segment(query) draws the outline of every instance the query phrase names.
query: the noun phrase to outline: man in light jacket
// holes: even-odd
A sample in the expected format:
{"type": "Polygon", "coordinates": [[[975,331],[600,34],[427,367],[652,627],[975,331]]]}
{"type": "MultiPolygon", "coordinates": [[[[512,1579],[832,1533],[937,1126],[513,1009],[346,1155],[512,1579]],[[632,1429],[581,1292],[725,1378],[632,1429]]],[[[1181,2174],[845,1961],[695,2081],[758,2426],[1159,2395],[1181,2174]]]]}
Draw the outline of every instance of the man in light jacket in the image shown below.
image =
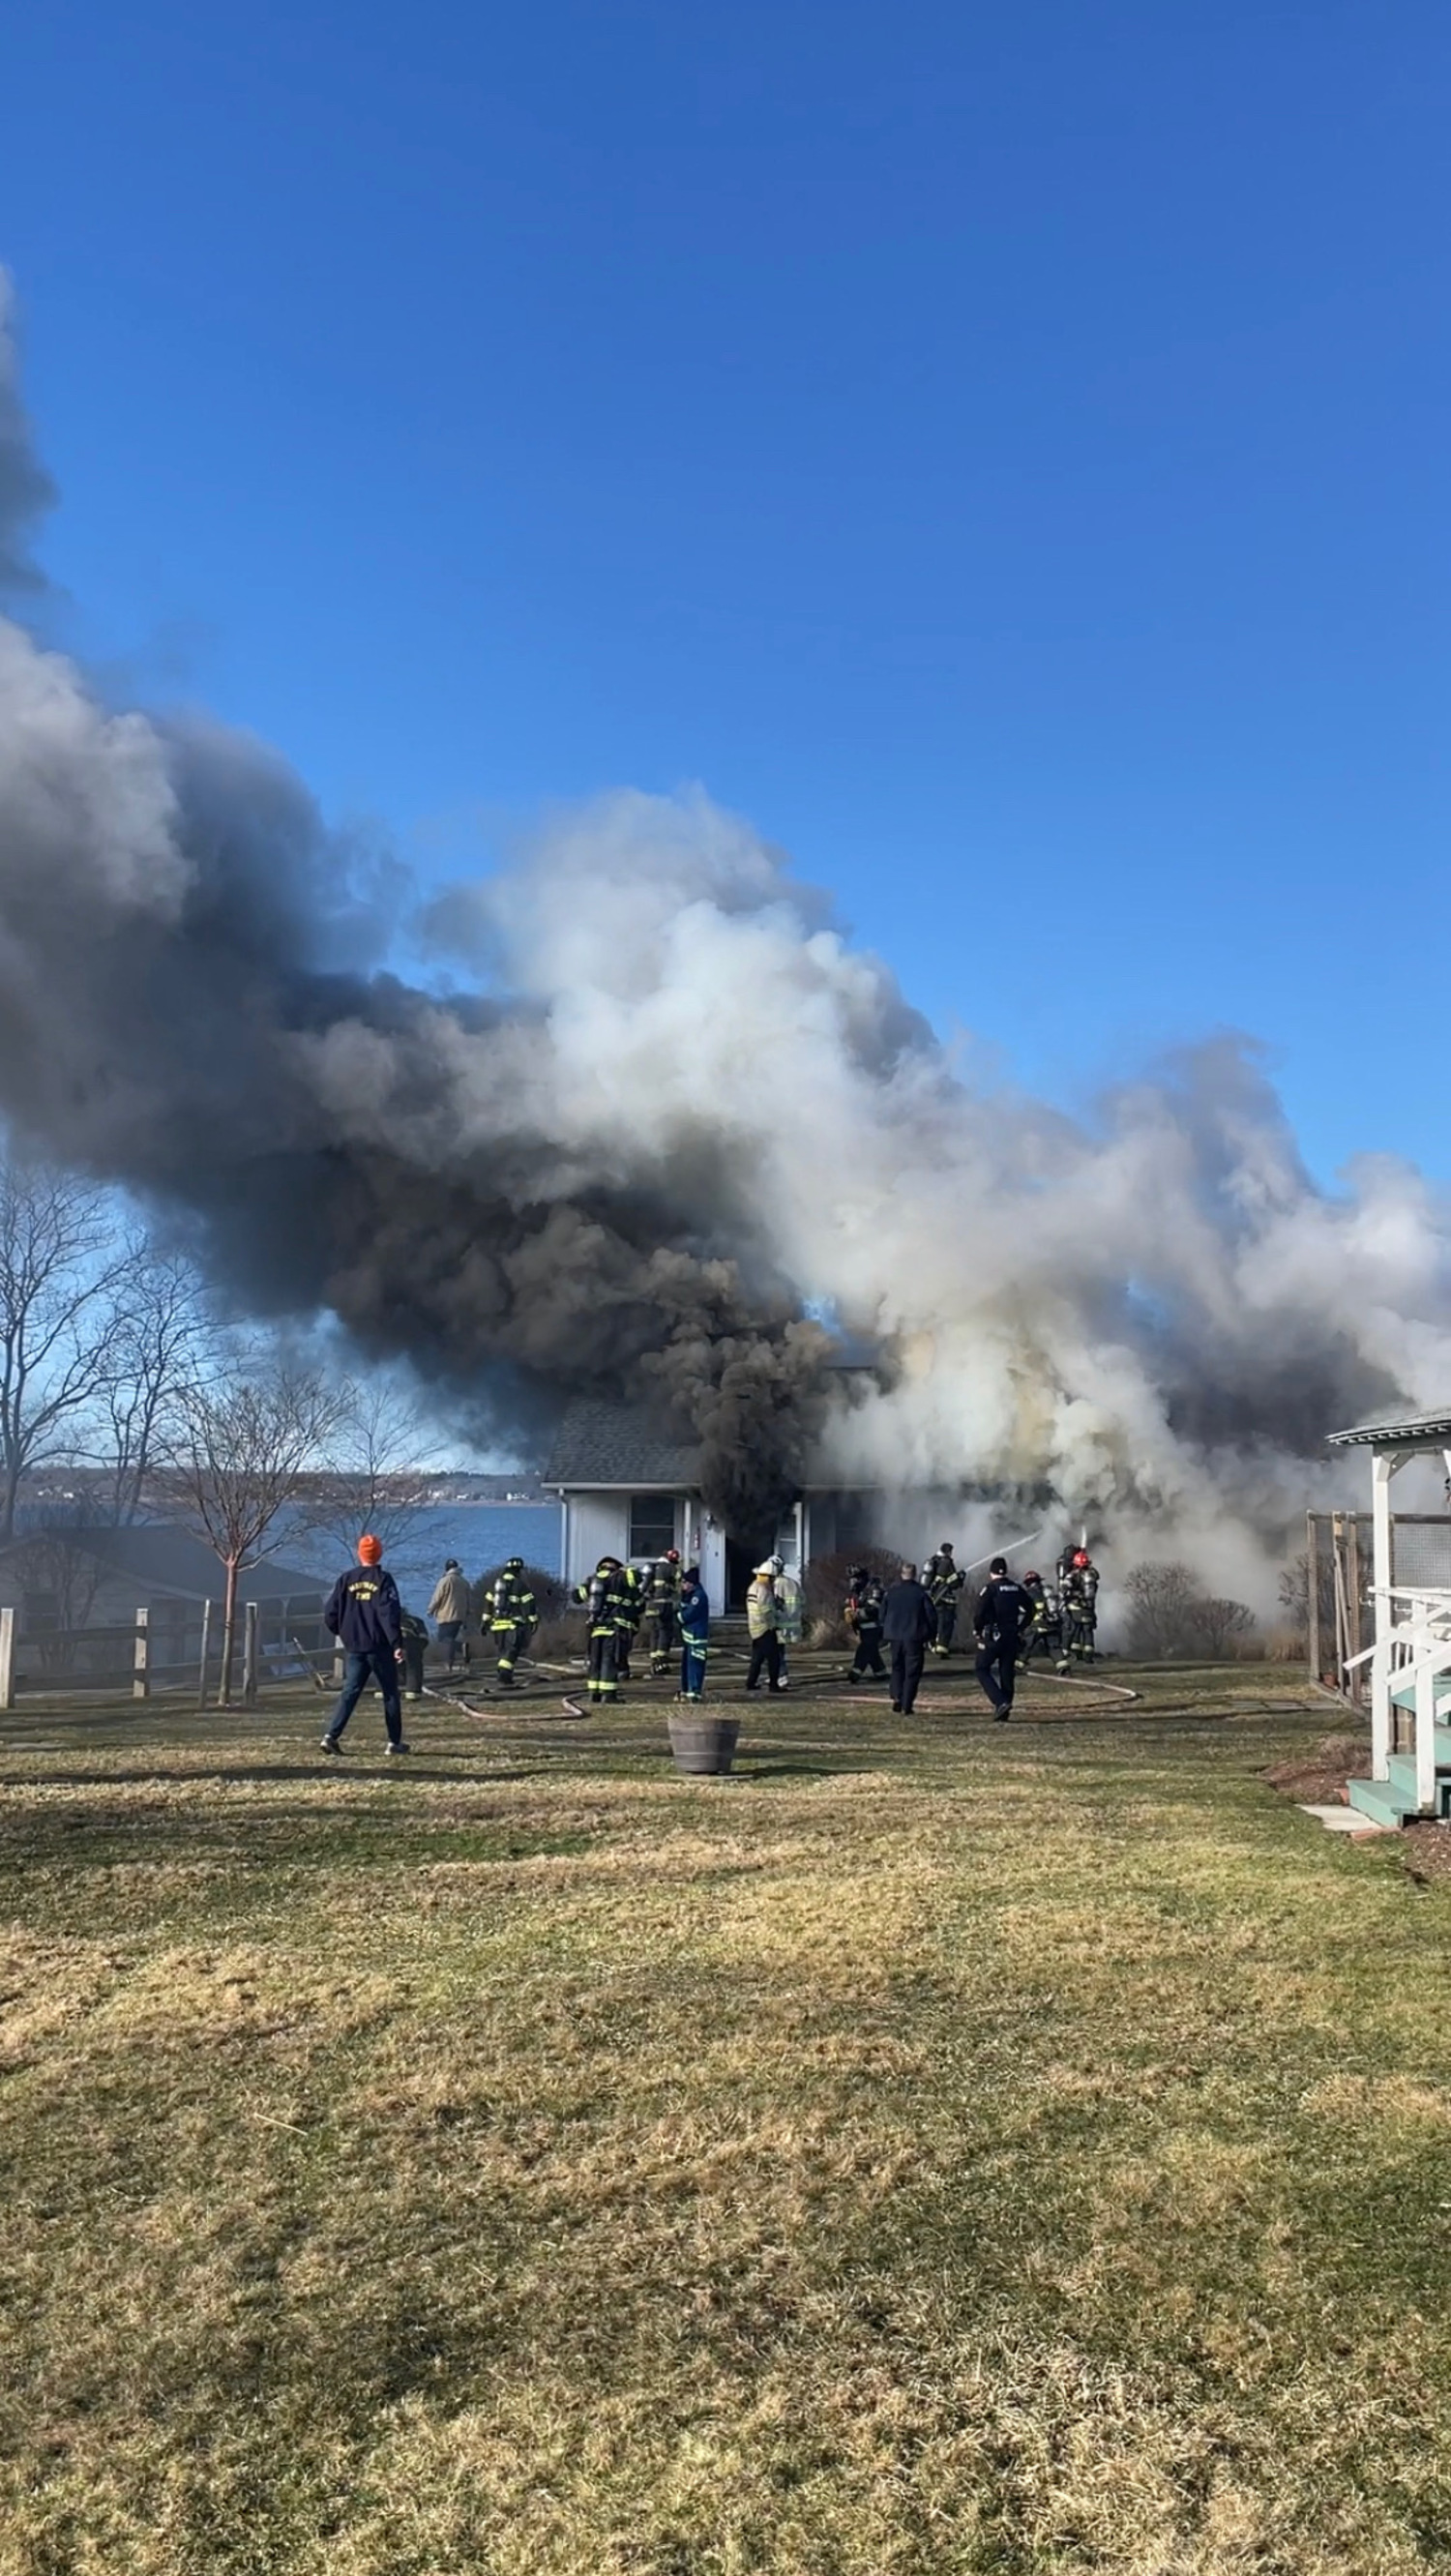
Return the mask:
{"type": "Polygon", "coordinates": [[[746,1607],[751,1649],[745,1688],[749,1691],[757,1690],[764,1670],[770,1691],[777,1692],[784,1688],[779,1630],[781,1614],[773,1566],[768,1562],[757,1568],[747,1594],[746,1607]]]}
{"type": "Polygon", "coordinates": [[[446,1650],[447,1670],[452,1672],[459,1658],[461,1641],[463,1663],[467,1666],[469,1659],[468,1627],[472,1606],[470,1587],[459,1566],[459,1561],[451,1557],[446,1561],[444,1570],[429,1602],[427,1615],[436,1622],[438,1643],[446,1650]]]}
{"type": "Polygon", "coordinates": [[[911,1714],[923,1671],[927,1644],[934,1632],[934,1618],[924,1586],[918,1580],[915,1564],[903,1563],[898,1580],[887,1589],[883,1605],[882,1632],[891,1654],[891,1706],[894,1713],[911,1714]]]}

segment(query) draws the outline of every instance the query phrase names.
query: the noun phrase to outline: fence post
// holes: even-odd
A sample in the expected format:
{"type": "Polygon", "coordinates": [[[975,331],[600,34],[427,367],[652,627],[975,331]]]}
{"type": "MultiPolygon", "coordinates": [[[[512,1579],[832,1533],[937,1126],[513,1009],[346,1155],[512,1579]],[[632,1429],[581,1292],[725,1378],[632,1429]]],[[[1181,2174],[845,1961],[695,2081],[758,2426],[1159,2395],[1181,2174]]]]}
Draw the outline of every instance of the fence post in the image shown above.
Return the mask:
{"type": "Polygon", "coordinates": [[[135,1615],[135,1636],[134,1641],[132,1695],[135,1700],[149,1698],[149,1607],[138,1605],[135,1615]]]}
{"type": "Polygon", "coordinates": [[[1313,1512],[1307,1512],[1307,1597],[1308,1625],[1307,1647],[1310,1679],[1318,1685],[1322,1680],[1321,1655],[1319,1576],[1319,1517],[1313,1512]]]}
{"type": "MultiPolygon", "coordinates": [[[[1346,1534],[1346,1587],[1348,1642],[1348,1656],[1353,1659],[1359,1656],[1362,1645],[1362,1575],[1359,1536],[1359,1515],[1351,1513],[1345,1516],[1346,1534]]],[[[1364,1667],[1357,1667],[1354,1677],[1352,1695],[1358,1705],[1364,1705],[1367,1694],[1367,1682],[1364,1667]]]]}
{"type": "Polygon", "coordinates": [[[255,1705],[258,1697],[259,1659],[259,1603],[253,1599],[244,1605],[244,1639],[242,1696],[244,1705],[255,1705]]]}
{"type": "Polygon", "coordinates": [[[202,1607],[199,1675],[197,1709],[206,1708],[211,1617],[212,1605],[208,1598],[202,1607]]]}
{"type": "Polygon", "coordinates": [[[0,1708],[8,1709],[14,1707],[15,1697],[14,1651],[15,1643],[15,1610],[13,1606],[2,1606],[0,1610],[0,1708]]]}
{"type": "Polygon", "coordinates": [[[332,1671],[333,1685],[340,1690],[344,1680],[345,1663],[344,1659],[345,1651],[339,1639],[334,1645],[332,1671]]]}

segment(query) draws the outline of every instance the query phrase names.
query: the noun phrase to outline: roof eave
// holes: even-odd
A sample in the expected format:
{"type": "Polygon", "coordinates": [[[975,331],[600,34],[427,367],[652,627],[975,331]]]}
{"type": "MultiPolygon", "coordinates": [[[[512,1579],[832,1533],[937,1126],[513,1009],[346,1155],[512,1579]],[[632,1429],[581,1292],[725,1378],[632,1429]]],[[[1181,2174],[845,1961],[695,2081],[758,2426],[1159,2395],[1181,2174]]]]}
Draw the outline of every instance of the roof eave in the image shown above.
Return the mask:
{"type": "Polygon", "coordinates": [[[1439,1449],[1451,1442],[1451,1414],[1358,1425],[1327,1435],[1327,1446],[1395,1447],[1439,1449]]]}

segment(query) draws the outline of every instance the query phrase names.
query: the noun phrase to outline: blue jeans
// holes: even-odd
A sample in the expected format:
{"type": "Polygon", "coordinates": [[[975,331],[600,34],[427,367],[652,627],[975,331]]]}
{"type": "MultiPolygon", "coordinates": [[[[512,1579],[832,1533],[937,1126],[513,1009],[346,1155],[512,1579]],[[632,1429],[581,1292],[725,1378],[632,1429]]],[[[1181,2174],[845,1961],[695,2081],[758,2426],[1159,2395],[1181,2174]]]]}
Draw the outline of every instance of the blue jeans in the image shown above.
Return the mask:
{"type": "Polygon", "coordinates": [[[343,1687],[327,1729],[335,1739],[341,1736],[370,1677],[375,1679],[383,1698],[384,1716],[388,1739],[392,1744],[401,1741],[402,1732],[398,1666],[392,1649],[384,1647],[361,1652],[349,1650],[346,1655],[343,1687]]]}

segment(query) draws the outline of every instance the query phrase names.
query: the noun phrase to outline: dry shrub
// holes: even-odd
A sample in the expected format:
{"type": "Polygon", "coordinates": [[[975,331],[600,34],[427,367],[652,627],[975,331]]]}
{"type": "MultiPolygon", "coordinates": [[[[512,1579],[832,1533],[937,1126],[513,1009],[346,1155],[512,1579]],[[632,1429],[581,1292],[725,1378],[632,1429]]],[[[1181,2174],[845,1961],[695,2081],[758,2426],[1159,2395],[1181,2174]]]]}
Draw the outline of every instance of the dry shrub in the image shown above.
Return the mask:
{"type": "Polygon", "coordinates": [[[1152,1561],[1133,1567],[1125,1578],[1124,1591],[1129,1605],[1126,1638],[1129,1654],[1143,1660],[1177,1656],[1214,1660],[1233,1659],[1247,1652],[1257,1630],[1254,1614],[1244,1603],[1204,1593],[1190,1568],[1179,1561],[1152,1561]]]}

